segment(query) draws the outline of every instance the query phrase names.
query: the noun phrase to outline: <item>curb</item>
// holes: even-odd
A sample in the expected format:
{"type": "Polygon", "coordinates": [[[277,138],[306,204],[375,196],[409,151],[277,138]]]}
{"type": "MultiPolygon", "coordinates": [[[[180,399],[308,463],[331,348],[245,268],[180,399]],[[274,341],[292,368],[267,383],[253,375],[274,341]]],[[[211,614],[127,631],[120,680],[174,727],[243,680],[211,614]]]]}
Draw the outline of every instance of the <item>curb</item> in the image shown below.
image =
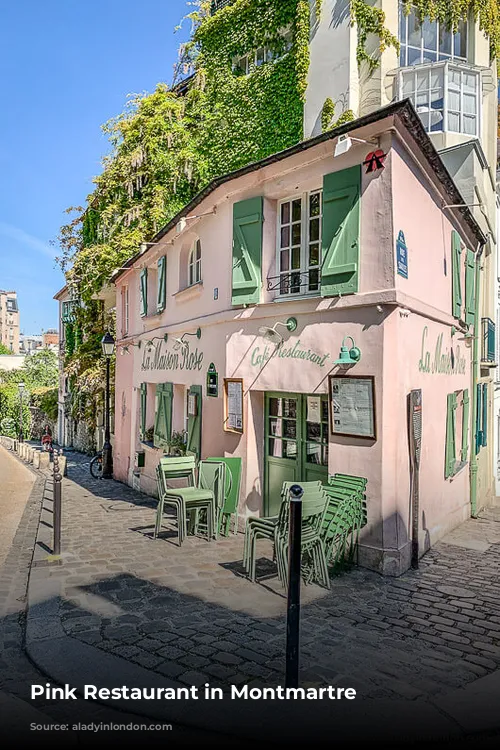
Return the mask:
{"type": "MultiPolygon", "coordinates": [[[[210,732],[222,743],[246,740],[270,741],[279,743],[331,739],[333,726],[336,739],[370,741],[377,740],[389,745],[431,741],[453,742],[500,729],[498,702],[500,695],[500,669],[464,687],[433,699],[399,700],[363,699],[336,701],[231,700],[228,696],[221,700],[165,700],[136,700],[93,698],[89,700],[149,719],[159,720],[210,732]]],[[[41,561],[46,556],[48,527],[46,519],[52,515],[51,500],[47,495],[49,475],[38,471],[46,483],[38,527],[33,565],[29,574],[25,649],[33,663],[55,683],[77,688],[77,693],[83,696],[85,684],[109,689],[123,686],[143,688],[187,688],[184,684],[167,678],[66,635],[58,615],[61,592],[57,577],[47,577],[47,562],[41,561]]]]}

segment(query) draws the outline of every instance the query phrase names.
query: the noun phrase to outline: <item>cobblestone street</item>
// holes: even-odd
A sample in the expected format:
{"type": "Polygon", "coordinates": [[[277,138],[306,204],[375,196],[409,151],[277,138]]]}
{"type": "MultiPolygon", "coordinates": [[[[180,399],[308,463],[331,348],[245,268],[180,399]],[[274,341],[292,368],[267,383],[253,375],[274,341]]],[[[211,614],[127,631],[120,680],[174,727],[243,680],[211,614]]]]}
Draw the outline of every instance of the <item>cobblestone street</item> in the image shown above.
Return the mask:
{"type": "MultiPolygon", "coordinates": [[[[63,566],[34,568],[34,580],[51,579],[61,585],[57,611],[66,634],[188,685],[283,684],[286,598],[270,561],[270,548],[261,542],[257,584],[253,584],[242,575],[243,535],[210,543],[200,538],[189,538],[179,549],[173,525],[156,540],[152,540],[155,501],[119,483],[91,479],[87,459],[77,454],[68,454],[68,475],[63,488],[63,566]]],[[[373,698],[435,696],[467,684],[500,667],[500,508],[484,511],[479,520],[470,520],[450,537],[453,544],[441,542],[423,558],[419,571],[409,572],[399,579],[389,579],[359,568],[334,579],[329,592],[312,585],[302,589],[301,684],[353,686],[361,696],[373,698]]]]}

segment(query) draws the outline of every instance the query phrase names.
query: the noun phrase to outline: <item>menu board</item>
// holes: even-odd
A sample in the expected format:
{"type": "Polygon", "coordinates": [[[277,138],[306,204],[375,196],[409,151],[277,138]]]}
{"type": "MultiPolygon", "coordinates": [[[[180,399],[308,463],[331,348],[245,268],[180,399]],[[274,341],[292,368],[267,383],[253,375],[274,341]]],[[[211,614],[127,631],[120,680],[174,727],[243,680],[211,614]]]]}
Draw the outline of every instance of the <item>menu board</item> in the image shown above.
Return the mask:
{"type": "Polygon", "coordinates": [[[225,397],[225,412],[224,429],[227,431],[243,433],[243,381],[240,379],[225,379],[224,383],[225,397]]]}
{"type": "Polygon", "coordinates": [[[365,377],[354,376],[348,377],[330,376],[330,385],[331,428],[332,434],[370,438],[376,439],[375,416],[374,378],[369,376],[365,377]]]}

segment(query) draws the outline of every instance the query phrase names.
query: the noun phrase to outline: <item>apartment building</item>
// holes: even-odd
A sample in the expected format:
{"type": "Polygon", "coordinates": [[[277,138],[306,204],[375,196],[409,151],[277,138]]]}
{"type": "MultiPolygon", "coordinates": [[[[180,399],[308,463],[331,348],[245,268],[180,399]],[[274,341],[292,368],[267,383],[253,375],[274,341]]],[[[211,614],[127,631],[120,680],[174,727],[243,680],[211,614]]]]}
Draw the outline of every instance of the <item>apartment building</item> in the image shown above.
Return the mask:
{"type": "Polygon", "coordinates": [[[14,354],[19,354],[19,339],[20,335],[19,312],[17,294],[15,291],[8,291],[0,290],[0,342],[14,354]]]}

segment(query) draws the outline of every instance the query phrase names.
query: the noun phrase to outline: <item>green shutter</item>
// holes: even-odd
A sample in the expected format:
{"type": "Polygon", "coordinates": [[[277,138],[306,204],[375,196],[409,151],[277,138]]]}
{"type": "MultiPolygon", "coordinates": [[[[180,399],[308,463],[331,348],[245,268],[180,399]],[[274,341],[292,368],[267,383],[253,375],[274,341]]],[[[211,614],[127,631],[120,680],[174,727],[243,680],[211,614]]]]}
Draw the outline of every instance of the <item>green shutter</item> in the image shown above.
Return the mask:
{"type": "Polygon", "coordinates": [[[321,280],[321,296],[333,296],[358,292],[359,283],[360,208],[361,167],[357,166],[342,171],[325,175],[323,183],[322,257],[321,280]]]}
{"type": "Polygon", "coordinates": [[[463,404],[462,427],[462,438],[461,461],[466,463],[468,459],[468,444],[469,422],[469,392],[466,388],[463,393],[463,404]]]}
{"type": "Polygon", "coordinates": [[[454,229],[452,232],[452,313],[455,318],[460,319],[462,316],[462,301],[461,278],[461,257],[462,247],[459,234],[454,229]]]}
{"type": "Polygon", "coordinates": [[[147,315],[147,278],[147,267],[141,271],[140,278],[140,314],[142,317],[147,315]]]}
{"type": "Polygon", "coordinates": [[[172,416],[173,394],[173,383],[157,384],[156,395],[156,405],[154,435],[154,443],[155,447],[168,448],[172,435],[172,416]]]}
{"type": "Polygon", "coordinates": [[[201,455],[202,421],[202,390],[201,386],[190,386],[189,395],[194,395],[196,400],[196,415],[188,415],[188,425],[187,448],[187,452],[196,455],[197,459],[200,459],[201,455]]]}
{"type": "Polygon", "coordinates": [[[475,321],[475,256],[473,251],[467,249],[466,260],[465,295],[465,322],[470,325],[474,325],[475,321]]]}
{"type": "Polygon", "coordinates": [[[258,304],[260,300],[262,283],[262,270],[263,212],[263,197],[257,197],[235,203],[233,209],[233,254],[232,277],[232,305],[253,304],[258,304]]]}
{"type": "Polygon", "coordinates": [[[140,387],[140,439],[144,440],[146,429],[146,420],[147,398],[147,383],[142,383],[140,387]]]}
{"type": "Polygon", "coordinates": [[[482,385],[477,383],[476,390],[476,402],[477,400],[476,409],[476,454],[478,454],[482,445],[483,440],[482,429],[483,410],[482,407],[482,385]]]}
{"type": "Polygon", "coordinates": [[[445,450],[445,479],[453,475],[455,471],[456,457],[456,447],[455,443],[456,427],[456,416],[457,402],[456,393],[448,394],[447,401],[446,443],[445,450]]]}
{"type": "Polygon", "coordinates": [[[157,265],[157,312],[161,312],[165,309],[166,303],[166,255],[159,258],[157,265]]]}
{"type": "Polygon", "coordinates": [[[482,387],[482,441],[481,446],[486,447],[487,445],[488,423],[488,386],[485,382],[482,387]]]}

